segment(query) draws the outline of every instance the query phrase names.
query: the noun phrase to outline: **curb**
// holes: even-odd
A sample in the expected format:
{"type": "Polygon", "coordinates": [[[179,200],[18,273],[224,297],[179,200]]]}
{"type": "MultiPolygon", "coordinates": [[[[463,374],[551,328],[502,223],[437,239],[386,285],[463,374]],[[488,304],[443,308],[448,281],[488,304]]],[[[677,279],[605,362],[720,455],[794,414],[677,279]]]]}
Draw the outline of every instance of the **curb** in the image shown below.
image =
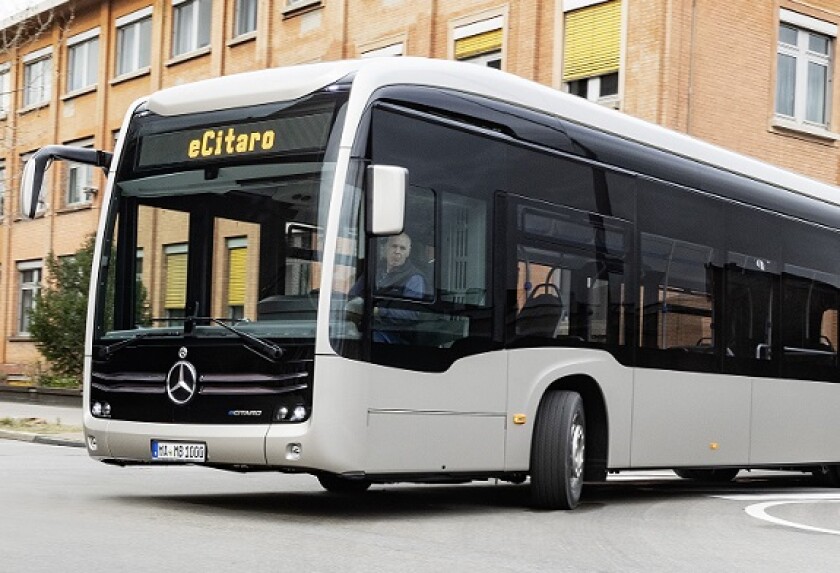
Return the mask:
{"type": "Polygon", "coordinates": [[[47,445],[74,447],[84,448],[85,445],[82,439],[78,438],[46,435],[24,432],[5,430],[0,429],[0,439],[7,439],[47,445]]]}
{"type": "Polygon", "coordinates": [[[4,383],[0,383],[0,399],[15,402],[25,402],[68,407],[82,407],[82,392],[77,390],[45,388],[30,386],[15,386],[4,383]]]}

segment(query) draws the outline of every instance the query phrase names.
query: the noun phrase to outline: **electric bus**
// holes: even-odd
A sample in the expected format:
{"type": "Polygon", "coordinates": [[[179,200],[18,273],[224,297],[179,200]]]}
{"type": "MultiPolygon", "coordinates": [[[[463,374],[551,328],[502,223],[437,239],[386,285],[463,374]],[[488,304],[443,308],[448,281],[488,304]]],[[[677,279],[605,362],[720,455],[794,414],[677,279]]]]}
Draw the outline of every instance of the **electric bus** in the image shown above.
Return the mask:
{"type": "Polygon", "coordinates": [[[528,481],[536,507],[571,509],[578,505],[584,484],[623,470],[667,468],[690,480],[727,481],[746,468],[784,468],[812,472],[828,483],[840,482],[840,371],[837,360],[840,301],[840,190],[502,72],[468,64],[417,57],[299,65],[212,79],[160,90],[129,108],[113,153],[60,146],[43,147],[26,165],[21,194],[24,215],[35,216],[45,169],[55,158],[97,165],[107,173],[90,290],[84,369],[84,432],[89,456],[112,465],[201,465],[220,469],[314,474],[329,492],[362,492],[375,483],[406,482],[528,481]],[[419,290],[384,283],[389,239],[400,234],[419,290]]]}

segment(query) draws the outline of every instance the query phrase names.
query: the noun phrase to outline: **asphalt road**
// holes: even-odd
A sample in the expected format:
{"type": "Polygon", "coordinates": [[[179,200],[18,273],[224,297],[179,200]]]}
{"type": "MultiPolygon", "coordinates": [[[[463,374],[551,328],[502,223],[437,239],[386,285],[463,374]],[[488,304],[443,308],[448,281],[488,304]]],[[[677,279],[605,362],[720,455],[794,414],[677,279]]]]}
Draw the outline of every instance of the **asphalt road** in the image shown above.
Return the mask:
{"type": "Polygon", "coordinates": [[[834,571],[840,550],[840,491],[816,488],[797,476],[765,477],[747,474],[732,485],[721,487],[693,486],[666,473],[622,475],[605,485],[589,487],[583,504],[575,512],[540,512],[527,508],[528,485],[376,486],[366,495],[345,498],[323,492],[313,477],[267,473],[240,475],[202,468],[115,468],[90,460],[82,449],[0,440],[0,571],[5,573],[51,571],[147,571],[208,572],[463,571],[834,571]]]}

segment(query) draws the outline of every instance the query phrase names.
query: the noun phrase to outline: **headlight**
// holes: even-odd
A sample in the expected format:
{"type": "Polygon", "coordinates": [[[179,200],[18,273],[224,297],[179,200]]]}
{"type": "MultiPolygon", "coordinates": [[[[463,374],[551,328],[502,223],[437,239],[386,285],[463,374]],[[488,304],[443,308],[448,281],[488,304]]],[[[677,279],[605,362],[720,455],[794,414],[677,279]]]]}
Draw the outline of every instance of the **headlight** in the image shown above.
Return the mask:
{"type": "Polygon", "coordinates": [[[273,419],[275,422],[288,423],[296,423],[304,421],[309,418],[311,412],[305,399],[299,395],[291,395],[285,397],[275,410],[273,419]]]}

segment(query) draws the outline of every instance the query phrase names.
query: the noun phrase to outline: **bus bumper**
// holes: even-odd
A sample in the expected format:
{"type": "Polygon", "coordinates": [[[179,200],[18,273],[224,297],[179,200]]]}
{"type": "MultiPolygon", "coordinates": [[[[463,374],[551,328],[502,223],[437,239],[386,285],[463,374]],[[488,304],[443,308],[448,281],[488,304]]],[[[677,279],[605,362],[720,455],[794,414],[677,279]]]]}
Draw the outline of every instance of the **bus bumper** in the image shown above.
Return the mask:
{"type": "Polygon", "coordinates": [[[122,464],[151,463],[162,463],[153,458],[154,443],[204,444],[206,458],[203,463],[215,466],[239,466],[243,469],[253,466],[263,467],[277,464],[268,462],[266,456],[266,438],[270,429],[275,438],[279,435],[292,445],[287,448],[290,460],[282,462],[283,466],[296,466],[294,457],[299,450],[294,444],[299,444],[308,432],[310,423],[279,425],[176,425],[128,422],[98,419],[88,415],[84,421],[84,432],[87,451],[92,458],[122,464]]]}

